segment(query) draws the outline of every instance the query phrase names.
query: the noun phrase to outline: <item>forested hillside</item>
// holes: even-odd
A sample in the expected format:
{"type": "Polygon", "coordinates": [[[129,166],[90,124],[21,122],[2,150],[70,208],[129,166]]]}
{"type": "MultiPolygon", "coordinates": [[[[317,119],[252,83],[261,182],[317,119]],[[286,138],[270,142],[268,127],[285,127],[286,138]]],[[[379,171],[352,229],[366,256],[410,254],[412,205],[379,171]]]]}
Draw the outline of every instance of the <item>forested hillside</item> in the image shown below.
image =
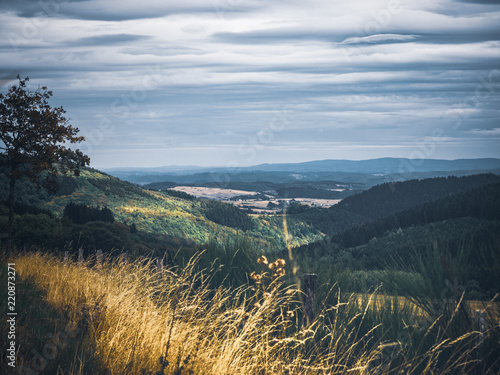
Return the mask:
{"type": "Polygon", "coordinates": [[[482,174],[462,177],[444,177],[384,184],[378,185],[360,193],[343,199],[340,203],[327,209],[304,209],[296,217],[313,225],[324,233],[332,236],[357,226],[390,216],[396,213],[424,203],[438,200],[442,198],[463,192],[486,185],[500,182],[500,176],[492,174],[482,174]]]}
{"type": "Polygon", "coordinates": [[[431,178],[422,180],[412,180],[403,182],[389,183],[378,185],[353,197],[348,197],[338,204],[333,210],[343,209],[355,214],[365,217],[370,220],[375,220],[423,203],[434,201],[441,198],[466,191],[489,184],[500,182],[500,176],[492,174],[482,174],[462,177],[431,178]]]}
{"type": "Polygon", "coordinates": [[[404,210],[392,215],[351,229],[337,235],[333,236],[333,241],[345,247],[350,247],[359,245],[365,243],[373,238],[382,236],[386,231],[418,225],[423,225],[450,219],[465,217],[470,217],[488,220],[500,220],[500,184],[491,184],[462,193],[454,195],[431,202],[425,203],[409,209],[404,210]]]}
{"type": "MultiPolygon", "coordinates": [[[[101,209],[106,206],[112,213],[116,222],[105,224],[116,230],[115,236],[109,236],[117,241],[115,248],[127,246],[122,229],[132,227],[142,232],[158,235],[164,235],[180,243],[203,244],[218,236],[223,237],[242,235],[248,236],[263,248],[269,250],[285,246],[282,223],[280,218],[265,218],[263,222],[259,217],[252,217],[225,203],[200,201],[188,196],[176,196],[143,189],[136,185],[122,181],[93,169],[84,169],[79,177],[63,175],[58,177],[59,191],[51,196],[44,189],[40,190],[26,180],[17,185],[19,203],[38,207],[49,211],[57,217],[61,217],[66,207],[71,204],[80,204],[101,209]]],[[[291,220],[292,245],[304,244],[321,238],[320,233],[312,227],[299,221],[291,220]]],[[[0,200],[5,200],[7,196],[7,178],[4,170],[0,175],[0,200]]],[[[90,228],[81,233],[91,233],[96,228],[90,228]]],[[[92,222],[78,224],[90,227],[92,222]]],[[[44,221],[56,220],[44,217],[44,221]]]]}
{"type": "MultiPolygon", "coordinates": [[[[458,282],[469,298],[491,298],[500,291],[500,257],[498,253],[500,246],[500,182],[465,190],[469,187],[496,180],[498,176],[480,175],[476,178],[456,179],[458,183],[453,191],[467,190],[451,195],[444,189],[449,181],[422,181],[420,194],[417,181],[408,183],[420,197],[412,200],[417,202],[441,195],[445,197],[398,211],[391,215],[373,214],[382,218],[370,221],[364,216],[357,217],[365,223],[337,233],[321,241],[300,247],[294,250],[301,260],[302,267],[311,272],[317,272],[329,279],[335,279],[340,274],[346,275],[348,289],[353,288],[360,291],[375,287],[383,281],[386,270],[397,270],[418,274],[422,272],[418,267],[424,268],[437,263],[442,269],[444,280],[458,282]],[[430,185],[429,191],[423,188],[430,185]]],[[[344,209],[337,211],[349,217],[347,209],[354,207],[357,212],[374,212],[373,207],[381,206],[379,201],[369,206],[368,196],[374,197],[375,192],[380,191],[382,197],[386,194],[388,186],[380,186],[351,198],[352,206],[344,204],[344,209]],[[365,203],[365,208],[355,198],[365,203]]],[[[392,202],[386,197],[385,201],[389,207],[405,207],[406,203],[397,205],[397,201],[412,189],[400,189],[392,202]]]]}

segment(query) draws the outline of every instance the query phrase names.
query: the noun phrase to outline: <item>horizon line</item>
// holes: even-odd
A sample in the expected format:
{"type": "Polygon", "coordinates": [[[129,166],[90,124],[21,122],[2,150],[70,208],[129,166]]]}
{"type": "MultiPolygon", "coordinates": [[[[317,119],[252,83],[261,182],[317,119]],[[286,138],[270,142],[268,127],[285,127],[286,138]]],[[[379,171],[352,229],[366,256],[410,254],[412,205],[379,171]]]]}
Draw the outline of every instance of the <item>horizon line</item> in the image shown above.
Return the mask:
{"type": "Polygon", "coordinates": [[[90,167],[104,171],[138,169],[142,170],[147,169],[175,168],[200,169],[215,169],[213,168],[222,169],[220,168],[228,169],[249,168],[267,165],[301,164],[317,162],[335,161],[352,162],[362,162],[386,159],[401,160],[421,160],[426,161],[430,160],[437,161],[447,161],[451,162],[455,161],[474,160],[500,160],[500,158],[494,157],[461,158],[451,159],[429,158],[419,158],[397,157],[377,157],[379,158],[359,159],[316,159],[297,162],[270,162],[238,167],[230,167],[222,165],[203,166],[190,164],[183,165],[175,164],[171,165],[149,166],[101,167],[97,167],[90,165],[90,167]]]}

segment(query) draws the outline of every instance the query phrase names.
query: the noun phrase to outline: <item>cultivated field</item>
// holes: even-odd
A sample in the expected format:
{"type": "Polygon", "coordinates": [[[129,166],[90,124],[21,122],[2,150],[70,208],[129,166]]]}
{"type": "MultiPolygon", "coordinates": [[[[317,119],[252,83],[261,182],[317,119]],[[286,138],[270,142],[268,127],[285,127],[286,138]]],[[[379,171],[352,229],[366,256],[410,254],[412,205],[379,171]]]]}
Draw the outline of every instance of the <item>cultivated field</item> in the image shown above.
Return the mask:
{"type": "Polygon", "coordinates": [[[227,202],[233,204],[241,208],[249,208],[256,212],[263,213],[272,213],[278,211],[278,209],[274,209],[268,208],[269,202],[273,203],[278,206],[281,201],[290,203],[292,201],[298,202],[298,203],[311,206],[322,207],[327,208],[340,202],[340,200],[325,199],[303,198],[297,198],[291,199],[287,198],[279,199],[260,200],[252,199],[246,199],[237,201],[233,201],[227,202]]]}
{"type": "Polygon", "coordinates": [[[266,195],[267,200],[259,199],[254,199],[248,198],[244,199],[232,200],[230,199],[240,196],[254,196],[258,194],[257,192],[240,190],[202,187],[182,186],[178,186],[171,189],[173,190],[181,191],[199,198],[212,199],[222,201],[226,201],[240,208],[248,208],[259,213],[272,213],[278,211],[280,208],[269,208],[268,206],[270,202],[276,205],[280,205],[280,202],[285,202],[289,203],[293,201],[302,204],[312,206],[328,208],[340,202],[340,199],[299,198],[277,198],[271,195],[266,195]]]}
{"type": "Polygon", "coordinates": [[[239,190],[215,188],[203,187],[179,186],[171,189],[173,190],[185,192],[198,198],[203,198],[219,200],[228,200],[234,197],[244,195],[256,195],[256,192],[239,190]]]}

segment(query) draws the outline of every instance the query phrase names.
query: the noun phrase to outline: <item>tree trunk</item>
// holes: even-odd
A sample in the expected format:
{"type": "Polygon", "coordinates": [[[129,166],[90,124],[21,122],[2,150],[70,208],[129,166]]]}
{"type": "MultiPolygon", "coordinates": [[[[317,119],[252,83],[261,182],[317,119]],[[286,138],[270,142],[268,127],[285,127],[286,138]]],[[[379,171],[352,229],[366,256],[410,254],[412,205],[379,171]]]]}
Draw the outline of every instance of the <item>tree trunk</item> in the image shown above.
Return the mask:
{"type": "Polygon", "coordinates": [[[14,196],[15,182],[15,178],[13,174],[11,174],[10,179],[9,194],[8,203],[9,213],[8,222],[7,237],[7,241],[6,245],[7,251],[11,251],[12,239],[14,219],[14,200],[15,194],[14,196]]]}

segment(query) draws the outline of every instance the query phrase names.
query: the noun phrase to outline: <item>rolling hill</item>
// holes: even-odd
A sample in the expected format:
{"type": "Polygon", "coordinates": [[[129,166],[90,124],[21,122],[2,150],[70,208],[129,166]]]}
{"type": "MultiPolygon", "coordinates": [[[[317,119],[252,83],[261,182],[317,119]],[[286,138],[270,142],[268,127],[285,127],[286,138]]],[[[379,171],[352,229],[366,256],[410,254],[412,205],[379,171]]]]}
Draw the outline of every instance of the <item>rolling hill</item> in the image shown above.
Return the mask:
{"type": "Polygon", "coordinates": [[[328,235],[334,235],[354,227],[374,221],[428,202],[432,202],[452,195],[461,193],[490,184],[500,183],[500,176],[492,174],[481,174],[461,177],[443,177],[383,184],[375,186],[358,194],[347,197],[336,205],[324,210],[315,209],[305,210],[297,214],[296,217],[309,223],[328,235]]]}
{"type": "MultiPolygon", "coordinates": [[[[282,223],[280,217],[250,217],[226,203],[184,199],[144,189],[131,183],[123,181],[95,169],[84,169],[79,177],[67,175],[59,177],[59,191],[54,195],[49,195],[45,190],[38,190],[26,180],[18,184],[17,195],[20,202],[29,205],[33,205],[49,210],[57,216],[61,216],[65,206],[71,202],[100,207],[109,207],[117,221],[130,225],[134,224],[140,231],[165,235],[195,244],[205,244],[215,237],[248,236],[259,246],[265,249],[271,249],[285,246],[282,223]],[[251,224],[242,229],[234,225],[228,225],[228,221],[219,215],[244,215],[251,224]]],[[[321,238],[321,234],[312,227],[299,221],[292,220],[289,230],[293,236],[292,245],[304,244],[321,238]]],[[[7,196],[7,177],[4,170],[0,175],[0,200],[5,200],[7,196]]]]}
{"type": "MultiPolygon", "coordinates": [[[[435,267],[440,269],[442,282],[456,279],[467,298],[489,299],[500,292],[498,286],[500,271],[498,252],[500,225],[500,175],[484,174],[456,177],[443,177],[382,184],[348,197],[329,209],[292,204],[287,210],[288,244],[285,238],[282,215],[251,216],[226,203],[196,199],[192,196],[174,195],[148,190],[93,169],[84,169],[79,178],[68,175],[59,176],[59,191],[53,196],[25,181],[18,185],[19,206],[16,221],[16,243],[21,246],[24,240],[37,247],[74,249],[83,245],[92,253],[95,249],[127,251],[137,256],[166,256],[169,264],[172,259],[180,265],[198,250],[207,249],[201,264],[205,267],[215,260],[224,261],[231,278],[223,277],[221,282],[245,282],[245,274],[237,271],[248,268],[254,255],[262,252],[285,258],[289,255],[287,245],[292,247],[291,267],[300,274],[316,273],[321,280],[327,280],[350,292],[362,292],[376,288],[393,272],[399,272],[409,280],[418,279],[422,271],[414,267],[435,267]],[[80,224],[68,223],[67,218],[61,218],[64,208],[70,203],[109,208],[116,222],[91,221],[80,224]],[[231,267],[237,261],[239,268],[231,267]]],[[[0,174],[0,199],[6,199],[7,177],[4,172],[0,174]]],[[[5,228],[6,207],[0,203],[0,229],[5,228]]],[[[291,186],[306,188],[311,186],[305,182],[291,186]]]]}
{"type": "Polygon", "coordinates": [[[304,220],[308,214],[310,220],[315,220],[316,226],[331,229],[330,235],[323,240],[293,249],[309,272],[316,272],[328,279],[336,279],[335,273],[344,274],[349,283],[343,287],[359,291],[377,287],[383,280],[384,271],[397,269],[412,273],[420,273],[424,267],[442,267],[443,280],[459,283],[469,298],[492,299],[500,290],[500,258],[497,251],[500,241],[500,185],[499,176],[487,174],[465,177],[401,182],[393,192],[389,186],[380,185],[362,193],[345,199],[342,203],[314,217],[314,213],[308,212],[296,214],[304,220]],[[356,217],[361,223],[356,226],[356,217]]]}
{"type": "Polygon", "coordinates": [[[492,158],[476,159],[459,159],[453,160],[431,159],[380,158],[376,159],[362,160],[357,161],[351,160],[326,160],[297,163],[271,164],[263,164],[246,168],[248,170],[273,171],[317,172],[323,171],[361,173],[366,174],[387,174],[442,171],[445,172],[467,170],[485,170],[500,169],[500,160],[492,158]]]}

